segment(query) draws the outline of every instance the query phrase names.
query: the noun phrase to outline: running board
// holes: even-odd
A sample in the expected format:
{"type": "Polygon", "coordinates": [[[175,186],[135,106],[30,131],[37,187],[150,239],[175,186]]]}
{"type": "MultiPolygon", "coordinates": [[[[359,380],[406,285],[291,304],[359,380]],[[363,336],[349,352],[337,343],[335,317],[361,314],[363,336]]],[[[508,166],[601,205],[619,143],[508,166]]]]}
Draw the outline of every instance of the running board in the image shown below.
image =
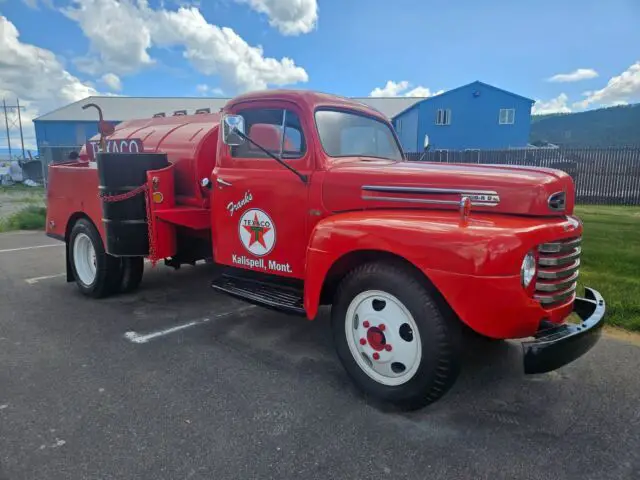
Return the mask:
{"type": "Polygon", "coordinates": [[[244,300],[250,303],[269,308],[288,313],[300,315],[306,315],[303,305],[303,299],[302,292],[295,288],[231,275],[224,274],[213,280],[211,285],[213,289],[226,293],[230,295],[244,300]]]}

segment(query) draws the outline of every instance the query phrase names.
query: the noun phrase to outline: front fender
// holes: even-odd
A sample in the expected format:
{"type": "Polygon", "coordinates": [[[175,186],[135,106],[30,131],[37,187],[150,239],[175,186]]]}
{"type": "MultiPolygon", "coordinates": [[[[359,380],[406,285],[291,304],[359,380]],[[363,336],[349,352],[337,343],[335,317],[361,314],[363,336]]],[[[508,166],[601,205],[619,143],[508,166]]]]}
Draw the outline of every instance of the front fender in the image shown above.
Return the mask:
{"type": "MultiPolygon", "coordinates": [[[[317,312],[324,281],[333,264],[345,255],[358,251],[383,251],[403,258],[414,265],[428,277],[456,312],[468,312],[469,308],[461,308],[465,300],[460,294],[460,282],[465,282],[464,277],[502,279],[510,284],[518,277],[523,256],[538,244],[553,239],[575,236],[576,232],[567,232],[567,219],[535,218],[485,214],[474,214],[467,221],[462,220],[458,212],[440,211],[408,211],[376,210],[344,213],[325,218],[316,225],[312,233],[307,251],[304,305],[309,318],[314,318],[317,312]],[[444,281],[445,275],[449,280],[453,274],[459,282],[444,281]]],[[[525,301],[529,307],[536,302],[525,295],[518,300],[525,301]]],[[[478,281],[468,283],[468,287],[477,286],[478,281]]],[[[469,325],[475,322],[462,318],[469,325]]],[[[512,312],[517,312],[518,308],[512,306],[512,312]]],[[[494,282],[481,282],[486,285],[494,282]]]]}

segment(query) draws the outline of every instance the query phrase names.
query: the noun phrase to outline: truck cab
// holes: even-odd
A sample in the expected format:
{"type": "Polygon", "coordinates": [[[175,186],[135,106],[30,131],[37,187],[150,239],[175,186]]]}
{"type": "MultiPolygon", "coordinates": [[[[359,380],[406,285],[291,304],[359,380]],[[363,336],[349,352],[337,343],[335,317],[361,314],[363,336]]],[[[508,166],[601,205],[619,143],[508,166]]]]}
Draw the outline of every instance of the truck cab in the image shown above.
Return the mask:
{"type": "MultiPolygon", "coordinates": [[[[389,120],[368,106],[328,94],[282,90],[250,93],[234,98],[220,113],[125,122],[103,142],[94,164],[88,147],[75,164],[51,167],[50,207],[48,233],[67,242],[68,280],[75,280],[83,293],[99,297],[122,289],[125,277],[134,289],[142,275],[139,265],[144,256],[173,266],[209,258],[222,268],[211,285],[214,289],[263,306],[315,319],[321,305],[331,305],[331,321],[337,353],[351,378],[366,393],[408,409],[421,407],[443,396],[458,376],[461,325],[492,339],[523,339],[525,373],[540,373],[558,368],[582,355],[597,342],[604,320],[604,301],[595,289],[586,288],[586,298],[576,297],[581,251],[582,223],[573,214],[575,193],[571,176],[557,170],[499,165],[459,165],[407,162],[389,120]],[[134,201],[137,194],[146,206],[145,227],[137,234],[112,233],[117,219],[103,217],[113,203],[134,201]],[[130,168],[143,174],[140,187],[107,184],[130,168]],[[141,154],[163,156],[165,162],[144,169],[141,154]],[[81,171],[86,178],[82,191],[71,191],[70,178],[81,171]],[[83,258],[95,258],[94,277],[80,274],[83,258]],[[127,239],[145,234],[144,245],[128,252],[127,239]],[[137,153],[122,153],[117,146],[135,139],[137,153]],[[565,323],[573,311],[582,319],[581,324],[565,323]],[[82,238],[87,250],[76,251],[76,238],[82,238]]],[[[134,209],[119,208],[123,216],[134,209]]],[[[119,222],[130,227],[131,218],[119,222]]]]}

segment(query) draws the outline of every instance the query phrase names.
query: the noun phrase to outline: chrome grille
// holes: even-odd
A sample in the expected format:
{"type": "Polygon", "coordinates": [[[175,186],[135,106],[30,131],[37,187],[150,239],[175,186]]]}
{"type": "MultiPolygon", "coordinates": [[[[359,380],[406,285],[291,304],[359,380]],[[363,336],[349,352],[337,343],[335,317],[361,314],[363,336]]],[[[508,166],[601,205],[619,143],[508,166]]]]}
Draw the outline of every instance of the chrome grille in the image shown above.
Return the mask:
{"type": "Polygon", "coordinates": [[[534,297],[545,307],[551,307],[563,303],[572,298],[576,290],[580,264],[581,244],[581,238],[577,237],[543,244],[538,247],[538,270],[534,297]]]}

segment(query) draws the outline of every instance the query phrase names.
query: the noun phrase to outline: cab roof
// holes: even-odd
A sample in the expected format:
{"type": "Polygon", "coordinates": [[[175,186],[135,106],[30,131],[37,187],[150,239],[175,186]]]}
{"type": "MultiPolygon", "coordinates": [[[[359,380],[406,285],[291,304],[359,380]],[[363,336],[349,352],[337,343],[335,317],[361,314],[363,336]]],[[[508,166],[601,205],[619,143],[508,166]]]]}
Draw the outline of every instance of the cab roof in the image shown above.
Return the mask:
{"type": "Polygon", "coordinates": [[[366,115],[373,116],[388,121],[387,117],[379,111],[366,104],[344,97],[325,93],[303,90],[280,89],[278,90],[268,90],[251,92],[239,95],[228,102],[224,109],[227,110],[242,103],[249,102],[270,100],[281,101],[287,101],[301,105],[310,111],[314,111],[319,108],[334,108],[355,110],[366,115]]]}

